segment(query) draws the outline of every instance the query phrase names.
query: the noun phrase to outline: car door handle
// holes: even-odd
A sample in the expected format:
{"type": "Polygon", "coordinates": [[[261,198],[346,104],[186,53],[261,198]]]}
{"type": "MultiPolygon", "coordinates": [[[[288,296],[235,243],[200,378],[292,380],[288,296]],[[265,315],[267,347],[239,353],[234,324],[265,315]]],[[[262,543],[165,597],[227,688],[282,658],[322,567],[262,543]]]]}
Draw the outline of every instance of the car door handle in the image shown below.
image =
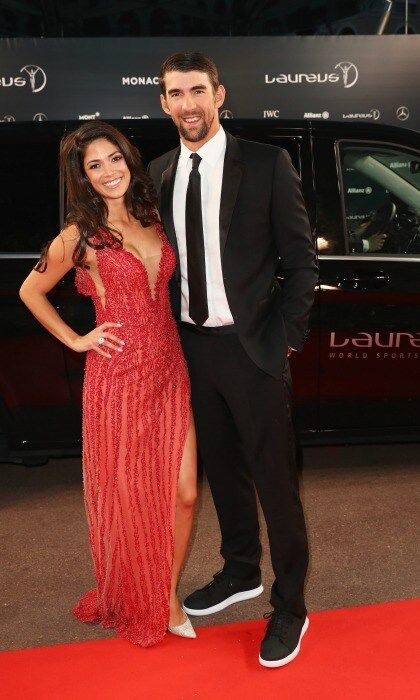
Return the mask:
{"type": "Polygon", "coordinates": [[[389,284],[390,280],[389,276],[381,271],[367,274],[359,273],[350,273],[338,276],[337,281],[339,288],[346,290],[357,290],[364,291],[380,289],[389,284]]]}

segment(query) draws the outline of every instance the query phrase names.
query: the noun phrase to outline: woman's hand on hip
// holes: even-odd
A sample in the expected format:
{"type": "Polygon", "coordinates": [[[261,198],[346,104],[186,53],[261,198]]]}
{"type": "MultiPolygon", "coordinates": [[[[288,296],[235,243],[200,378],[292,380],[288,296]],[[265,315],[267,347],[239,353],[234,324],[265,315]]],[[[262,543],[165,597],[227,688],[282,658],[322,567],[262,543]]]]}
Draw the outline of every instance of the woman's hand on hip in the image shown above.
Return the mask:
{"type": "Polygon", "coordinates": [[[71,349],[77,352],[84,352],[92,350],[105,357],[111,358],[112,354],[105,349],[122,352],[125,342],[112,333],[108,329],[121,327],[122,323],[105,322],[98,326],[86,335],[78,336],[72,343],[71,349]]]}

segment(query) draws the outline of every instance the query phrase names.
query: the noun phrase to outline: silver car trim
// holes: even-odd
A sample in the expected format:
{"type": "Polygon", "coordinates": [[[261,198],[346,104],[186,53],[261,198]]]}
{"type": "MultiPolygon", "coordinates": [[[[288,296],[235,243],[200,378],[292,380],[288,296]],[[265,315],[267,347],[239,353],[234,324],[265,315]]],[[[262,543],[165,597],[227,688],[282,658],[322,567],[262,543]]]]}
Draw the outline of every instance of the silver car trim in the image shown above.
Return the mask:
{"type": "MultiPolygon", "coordinates": [[[[367,261],[365,260],[376,261],[403,262],[420,262],[420,256],[414,257],[406,256],[402,257],[384,256],[372,256],[367,254],[362,256],[352,255],[343,255],[333,256],[320,254],[317,256],[319,260],[344,260],[367,261]]],[[[0,253],[0,259],[39,259],[40,253],[0,253]]]]}
{"type": "Polygon", "coordinates": [[[41,253],[0,253],[0,259],[35,259],[39,258],[40,254],[41,253]]]}
{"type": "Polygon", "coordinates": [[[357,261],[366,261],[366,260],[378,262],[378,261],[385,262],[415,262],[420,263],[420,256],[414,257],[406,256],[402,257],[384,256],[371,256],[367,255],[359,256],[350,254],[348,255],[337,256],[331,255],[319,255],[317,256],[320,261],[325,260],[334,260],[357,261]]]}

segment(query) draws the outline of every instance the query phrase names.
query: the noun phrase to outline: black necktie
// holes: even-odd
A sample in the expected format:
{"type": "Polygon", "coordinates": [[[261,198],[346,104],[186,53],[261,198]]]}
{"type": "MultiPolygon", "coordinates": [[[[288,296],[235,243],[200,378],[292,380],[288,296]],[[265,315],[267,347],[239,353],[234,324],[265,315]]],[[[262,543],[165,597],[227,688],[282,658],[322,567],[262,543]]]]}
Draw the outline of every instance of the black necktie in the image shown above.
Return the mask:
{"type": "Polygon", "coordinates": [[[201,178],[198,168],[202,159],[196,152],[190,156],[192,160],[192,168],[189,179],[186,197],[186,233],[187,263],[189,298],[189,315],[196,325],[203,325],[208,317],[204,243],[201,202],[201,178]]]}

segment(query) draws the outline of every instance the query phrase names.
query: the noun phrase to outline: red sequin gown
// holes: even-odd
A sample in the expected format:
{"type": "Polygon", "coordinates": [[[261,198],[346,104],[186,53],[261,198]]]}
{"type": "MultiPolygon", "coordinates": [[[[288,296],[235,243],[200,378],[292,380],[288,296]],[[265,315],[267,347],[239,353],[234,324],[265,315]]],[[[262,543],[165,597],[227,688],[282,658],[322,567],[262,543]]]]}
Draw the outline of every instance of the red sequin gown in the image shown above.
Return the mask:
{"type": "Polygon", "coordinates": [[[168,281],[174,269],[175,257],[162,229],[157,225],[162,246],[161,253],[146,268],[142,261],[127,250],[106,248],[96,251],[98,269],[105,292],[105,306],[98,295],[95,284],[88,270],[77,267],[76,283],[79,293],[93,297],[97,326],[105,321],[122,322],[122,328],[109,329],[126,342],[122,353],[111,350],[111,360],[93,351],[87,353],[83,394],[83,469],[85,505],[97,587],[85,594],[72,611],[82,622],[99,622],[105,627],[114,627],[120,636],[142,646],[154,645],[165,635],[169,616],[169,599],[174,537],[175,503],[178,474],[190,418],[189,380],[175,322],[171,313],[168,291],[168,281]]]}

